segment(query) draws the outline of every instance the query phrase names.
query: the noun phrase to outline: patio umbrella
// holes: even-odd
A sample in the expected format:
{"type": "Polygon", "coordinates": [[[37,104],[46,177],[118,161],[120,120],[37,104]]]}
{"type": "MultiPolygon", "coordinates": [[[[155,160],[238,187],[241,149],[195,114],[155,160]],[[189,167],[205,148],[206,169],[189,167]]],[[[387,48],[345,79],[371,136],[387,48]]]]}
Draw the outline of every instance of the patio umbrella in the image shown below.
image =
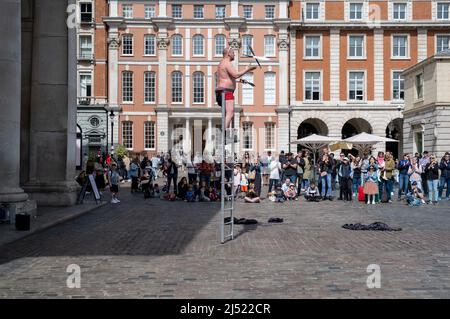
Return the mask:
{"type": "Polygon", "coordinates": [[[363,133],[358,134],[348,138],[344,140],[344,142],[348,142],[353,144],[354,148],[358,150],[360,154],[365,152],[366,151],[371,151],[373,145],[377,143],[384,142],[399,142],[396,140],[376,135],[363,132],[363,133]]]}
{"type": "Polygon", "coordinates": [[[341,139],[333,137],[325,136],[314,134],[311,135],[294,141],[290,143],[293,144],[300,144],[304,146],[313,152],[313,158],[314,163],[313,168],[313,178],[315,181],[316,173],[316,152],[323,147],[327,146],[331,143],[341,142],[341,139]]]}

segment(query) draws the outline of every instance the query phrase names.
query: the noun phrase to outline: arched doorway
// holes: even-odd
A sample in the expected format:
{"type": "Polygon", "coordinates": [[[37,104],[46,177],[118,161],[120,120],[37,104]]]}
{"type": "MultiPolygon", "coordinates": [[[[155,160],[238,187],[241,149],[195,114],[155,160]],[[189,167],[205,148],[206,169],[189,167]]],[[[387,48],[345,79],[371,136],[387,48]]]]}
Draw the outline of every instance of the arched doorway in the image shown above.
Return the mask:
{"type": "MultiPolygon", "coordinates": [[[[353,118],[348,121],[343,125],[341,133],[342,135],[342,139],[345,139],[364,132],[367,133],[372,134],[372,128],[370,124],[367,120],[359,118],[353,118]]],[[[346,155],[350,153],[355,156],[359,155],[358,154],[358,150],[354,148],[351,150],[342,150],[346,155]]]]}
{"type": "Polygon", "coordinates": [[[402,149],[403,151],[402,138],[403,120],[402,118],[398,118],[391,121],[386,128],[386,137],[389,138],[397,140],[399,142],[386,142],[386,148],[385,146],[386,151],[391,151],[395,159],[402,159],[402,149]]]}
{"type": "MultiPolygon", "coordinates": [[[[315,118],[311,118],[304,121],[299,125],[297,133],[297,137],[298,139],[306,137],[311,135],[314,134],[326,136],[328,135],[328,128],[326,124],[326,123],[319,119],[315,118]]],[[[297,145],[297,151],[299,151],[305,148],[303,145],[297,145]]]]}

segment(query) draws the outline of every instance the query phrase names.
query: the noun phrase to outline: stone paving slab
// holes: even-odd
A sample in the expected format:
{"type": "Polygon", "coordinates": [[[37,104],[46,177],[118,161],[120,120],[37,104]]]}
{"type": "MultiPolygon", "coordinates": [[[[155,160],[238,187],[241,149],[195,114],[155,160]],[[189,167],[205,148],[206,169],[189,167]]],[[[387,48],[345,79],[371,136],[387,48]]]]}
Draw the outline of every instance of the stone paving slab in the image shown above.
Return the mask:
{"type": "Polygon", "coordinates": [[[370,206],[358,202],[346,203],[340,201],[309,203],[303,201],[278,204],[265,200],[260,204],[237,203],[236,217],[255,218],[260,222],[256,225],[236,225],[237,238],[223,245],[219,243],[219,215],[220,203],[201,203],[169,202],[153,199],[144,201],[141,194],[131,195],[126,187],[121,188],[122,203],[116,205],[108,204],[82,216],[23,239],[0,247],[0,298],[261,298],[450,298],[450,202],[441,202],[436,206],[429,205],[411,208],[400,202],[370,206]],[[370,223],[376,221],[385,222],[391,226],[404,228],[399,232],[374,232],[345,230],[340,227],[346,223],[370,223]],[[81,289],[71,289],[66,286],[67,275],[66,269],[72,263],[81,267],[81,289]],[[381,289],[367,289],[367,267],[371,264],[379,264],[381,271],[381,289]],[[268,217],[283,217],[285,222],[281,224],[267,224],[268,217]]]}
{"type": "Polygon", "coordinates": [[[77,205],[69,207],[37,207],[36,214],[31,217],[30,227],[30,231],[17,231],[13,223],[6,223],[0,224],[0,246],[21,239],[30,235],[44,230],[85,214],[106,204],[105,200],[97,204],[92,201],[85,201],[84,205],[77,205]]]}

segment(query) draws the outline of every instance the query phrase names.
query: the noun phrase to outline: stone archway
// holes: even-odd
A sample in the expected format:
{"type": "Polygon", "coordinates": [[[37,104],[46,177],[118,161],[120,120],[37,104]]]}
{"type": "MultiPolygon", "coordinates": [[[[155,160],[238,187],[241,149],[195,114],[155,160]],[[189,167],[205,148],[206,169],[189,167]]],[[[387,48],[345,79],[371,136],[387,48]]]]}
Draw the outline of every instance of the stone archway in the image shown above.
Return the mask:
{"type": "Polygon", "coordinates": [[[402,158],[403,146],[402,136],[403,134],[403,118],[394,118],[386,127],[386,133],[385,137],[394,139],[399,142],[386,142],[385,149],[393,154],[394,158],[402,158]]]}
{"type": "MultiPolygon", "coordinates": [[[[309,118],[300,123],[297,130],[297,137],[298,139],[306,137],[310,135],[315,134],[327,136],[329,132],[327,124],[321,120],[317,118],[309,118]]],[[[302,144],[297,146],[297,151],[301,150],[303,148],[302,144]]]]}
{"type": "MultiPolygon", "coordinates": [[[[342,140],[364,132],[367,133],[372,134],[373,130],[372,131],[372,127],[368,121],[362,118],[353,118],[344,123],[344,124],[341,131],[342,136],[342,140]]],[[[358,154],[358,150],[354,148],[351,150],[341,150],[346,154],[351,153],[352,155],[357,156],[358,154]]]]}

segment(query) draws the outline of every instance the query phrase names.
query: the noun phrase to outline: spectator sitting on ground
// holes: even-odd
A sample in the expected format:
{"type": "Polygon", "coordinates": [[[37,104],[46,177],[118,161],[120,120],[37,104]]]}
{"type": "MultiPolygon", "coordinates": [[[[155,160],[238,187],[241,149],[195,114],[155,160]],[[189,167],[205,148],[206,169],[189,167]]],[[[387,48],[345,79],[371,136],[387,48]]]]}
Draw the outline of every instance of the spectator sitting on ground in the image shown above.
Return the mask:
{"type": "Polygon", "coordinates": [[[186,195],[186,201],[189,202],[195,202],[196,200],[196,196],[192,185],[189,185],[188,188],[186,195]]]}
{"type": "Polygon", "coordinates": [[[411,184],[411,190],[408,194],[407,193],[406,200],[409,206],[419,206],[425,203],[423,191],[418,187],[418,183],[414,180],[411,184]]]}
{"type": "Polygon", "coordinates": [[[209,186],[209,193],[208,195],[211,201],[216,201],[218,200],[218,196],[217,192],[215,188],[211,186],[210,188],[209,186]]]}
{"type": "Polygon", "coordinates": [[[314,181],[312,181],[306,191],[305,198],[309,201],[313,201],[317,202],[320,201],[321,197],[319,193],[318,187],[316,185],[314,181]]]}
{"type": "Polygon", "coordinates": [[[277,185],[275,188],[274,194],[275,196],[275,202],[281,202],[281,203],[285,201],[284,193],[280,185],[277,185]]]}
{"type": "Polygon", "coordinates": [[[209,193],[208,189],[206,187],[206,183],[204,182],[202,182],[199,191],[199,201],[204,202],[210,202],[209,193]]]}
{"type": "Polygon", "coordinates": [[[282,186],[281,187],[281,188],[283,192],[283,194],[287,192],[289,189],[289,185],[290,187],[291,182],[289,178],[286,178],[285,183],[284,182],[282,186]]]}
{"type": "Polygon", "coordinates": [[[254,184],[252,184],[251,183],[250,188],[246,195],[244,199],[246,203],[260,203],[261,201],[260,197],[256,194],[254,187],[254,184]]]}
{"type": "Polygon", "coordinates": [[[291,183],[287,192],[285,192],[285,196],[287,200],[298,200],[297,194],[297,190],[295,186],[295,184],[291,183]]]}
{"type": "Polygon", "coordinates": [[[153,197],[156,198],[160,198],[161,191],[160,190],[159,185],[155,183],[153,187],[153,197]]]}
{"type": "Polygon", "coordinates": [[[178,184],[178,191],[177,195],[180,199],[184,200],[186,199],[186,195],[188,188],[187,180],[186,177],[183,177],[178,184]]]}

